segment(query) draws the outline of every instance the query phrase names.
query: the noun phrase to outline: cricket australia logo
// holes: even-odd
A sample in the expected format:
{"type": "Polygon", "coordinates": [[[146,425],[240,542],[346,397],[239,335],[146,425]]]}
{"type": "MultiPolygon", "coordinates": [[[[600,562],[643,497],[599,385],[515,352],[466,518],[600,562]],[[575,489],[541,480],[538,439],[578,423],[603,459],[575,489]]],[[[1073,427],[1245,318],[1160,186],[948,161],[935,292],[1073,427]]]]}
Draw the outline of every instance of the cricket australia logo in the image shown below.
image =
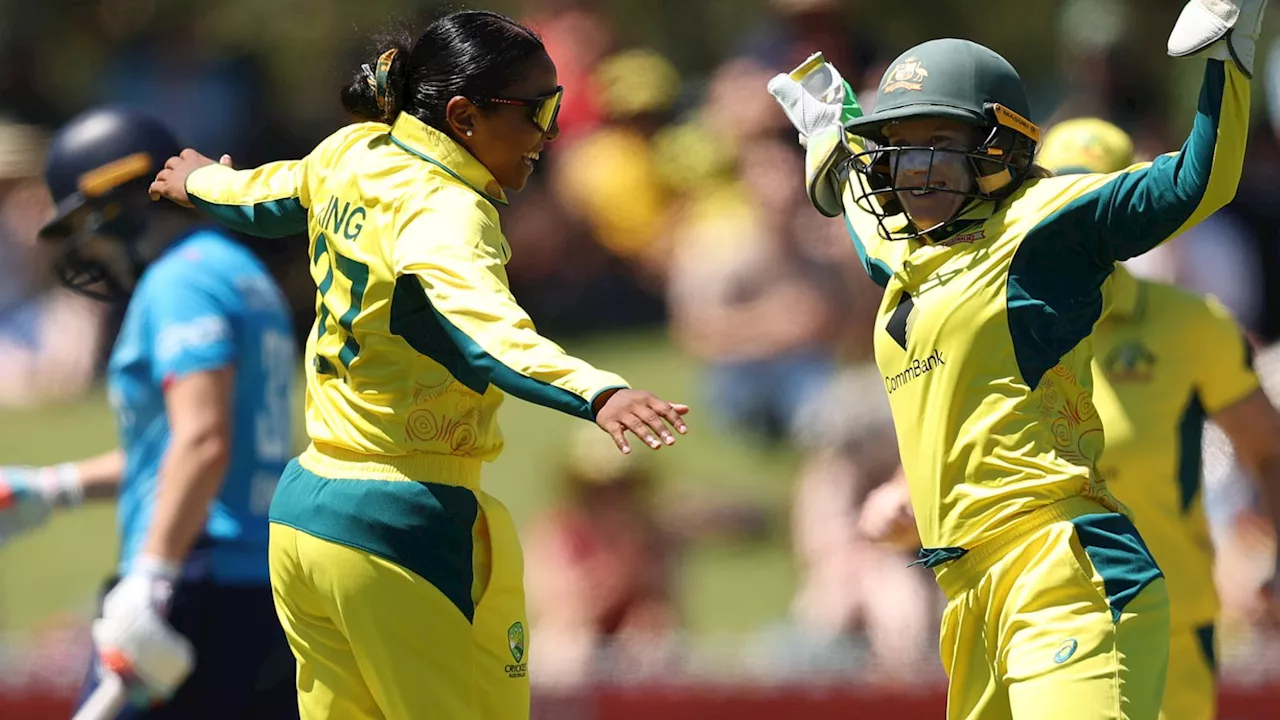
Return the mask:
{"type": "Polygon", "coordinates": [[[883,93],[890,93],[900,90],[919,91],[923,89],[923,80],[928,77],[928,72],[921,64],[917,58],[911,57],[896,66],[886,78],[883,93]]]}
{"type": "Polygon", "coordinates": [[[515,663],[506,665],[504,669],[511,679],[523,677],[527,674],[527,665],[525,661],[525,652],[526,640],[524,627],[522,622],[517,621],[508,628],[507,635],[508,646],[515,663]]]}
{"type": "Polygon", "coordinates": [[[1134,341],[1115,347],[1102,362],[1107,377],[1116,382],[1146,383],[1152,381],[1157,358],[1142,342],[1134,341]]]}

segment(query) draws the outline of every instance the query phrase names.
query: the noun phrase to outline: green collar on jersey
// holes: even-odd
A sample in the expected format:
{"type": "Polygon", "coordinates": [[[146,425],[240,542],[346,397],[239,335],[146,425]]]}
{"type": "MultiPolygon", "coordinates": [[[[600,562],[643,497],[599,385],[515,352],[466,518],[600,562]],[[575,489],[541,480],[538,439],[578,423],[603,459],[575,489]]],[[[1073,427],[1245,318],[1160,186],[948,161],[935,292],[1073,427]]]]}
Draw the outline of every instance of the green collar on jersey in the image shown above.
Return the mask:
{"type": "Polygon", "coordinates": [[[401,112],[391,129],[390,138],[393,143],[405,150],[436,166],[491,201],[505,206],[508,202],[504,192],[490,171],[462,146],[440,131],[427,125],[411,115],[401,112]]]}

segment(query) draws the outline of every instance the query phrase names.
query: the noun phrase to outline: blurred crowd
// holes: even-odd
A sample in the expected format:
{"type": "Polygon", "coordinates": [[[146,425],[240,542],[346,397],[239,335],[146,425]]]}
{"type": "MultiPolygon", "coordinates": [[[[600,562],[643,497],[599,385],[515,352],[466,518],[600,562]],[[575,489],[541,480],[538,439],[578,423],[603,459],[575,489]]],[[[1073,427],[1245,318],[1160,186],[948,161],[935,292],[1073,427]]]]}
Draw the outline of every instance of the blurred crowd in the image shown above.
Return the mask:
{"type": "MultiPolygon", "coordinates": [[[[800,181],[804,157],[791,127],[764,89],[769,78],[819,50],[849,78],[865,107],[896,47],[881,47],[837,0],[771,0],[723,60],[708,72],[688,73],[657,49],[627,42],[614,16],[593,2],[535,3],[523,17],[543,35],[566,91],[558,139],[529,186],[504,210],[503,225],[515,253],[509,271],[515,293],[545,333],[558,338],[638,326],[666,326],[675,344],[701,364],[700,403],[722,430],[798,452],[790,530],[798,578],[787,627],[796,645],[863,648],[885,679],[910,679],[932,662],[941,598],[929,572],[912,566],[914,547],[868,542],[863,532],[881,487],[899,471],[892,423],[871,354],[871,327],[880,295],[858,263],[842,221],[823,218],[810,208],[800,181]]],[[[674,586],[682,546],[704,534],[751,535],[761,522],[751,508],[713,507],[657,512],[647,468],[609,451],[608,439],[597,433],[576,440],[567,461],[561,502],[525,529],[531,622],[539,639],[539,681],[572,683],[590,675],[601,647],[635,667],[664,668],[682,624],[674,586]]],[[[74,398],[96,382],[119,320],[109,309],[56,288],[35,232],[52,210],[39,178],[43,142],[59,114],[32,100],[39,91],[13,92],[39,73],[21,63],[9,63],[5,83],[0,130],[0,408],[74,398]]],[[[321,120],[292,123],[273,115],[256,64],[204,52],[193,28],[178,22],[132,33],[94,83],[99,100],[131,103],[158,113],[206,153],[230,152],[240,166],[300,155],[339,122],[335,89],[329,127],[321,120]]],[[[1183,237],[1133,262],[1135,271],[1216,295],[1233,310],[1260,348],[1280,338],[1280,182],[1280,53],[1273,50],[1258,91],[1268,103],[1253,129],[1245,178],[1236,202],[1183,237]]],[[[1035,119],[1043,126],[1081,113],[1108,117],[1128,129],[1145,159],[1175,148],[1192,110],[1156,95],[1121,50],[1132,19],[1100,10],[1087,36],[1073,23],[1059,37],[1058,86],[1033,94],[1057,99],[1035,119]]],[[[1232,549],[1222,569],[1224,588],[1256,581],[1273,542],[1240,492],[1248,480],[1226,470],[1215,475],[1207,496],[1219,538],[1232,549]]],[[[247,241],[265,257],[292,300],[300,338],[311,324],[314,293],[303,254],[283,242],[247,241]]],[[[1225,593],[1227,622],[1250,628],[1257,618],[1254,598],[1225,593]]],[[[1063,4],[1080,13],[1100,5],[1082,0],[1063,4]]]]}

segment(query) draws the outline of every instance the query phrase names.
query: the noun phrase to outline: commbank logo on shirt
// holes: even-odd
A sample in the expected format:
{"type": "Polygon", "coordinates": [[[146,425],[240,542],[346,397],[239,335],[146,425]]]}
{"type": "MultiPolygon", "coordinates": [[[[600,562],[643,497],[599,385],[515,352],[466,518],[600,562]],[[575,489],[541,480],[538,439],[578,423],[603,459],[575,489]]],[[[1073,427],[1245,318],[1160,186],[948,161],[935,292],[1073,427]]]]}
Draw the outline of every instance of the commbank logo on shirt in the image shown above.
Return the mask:
{"type": "Polygon", "coordinates": [[[886,325],[886,331],[889,335],[903,350],[907,350],[907,339],[910,327],[913,323],[915,311],[915,305],[914,300],[910,294],[904,291],[901,296],[897,306],[891,315],[886,325]]]}
{"type": "MultiPolygon", "coordinates": [[[[906,352],[907,341],[918,315],[914,298],[904,290],[885,327],[886,333],[906,352]]],[[[940,350],[935,348],[927,357],[912,359],[901,372],[884,377],[887,392],[892,393],[913,380],[946,364],[940,350]]]]}
{"type": "Polygon", "coordinates": [[[922,359],[918,358],[911,361],[904,370],[892,376],[885,376],[886,391],[891,394],[913,380],[946,364],[939,349],[935,349],[930,355],[922,359]]]}

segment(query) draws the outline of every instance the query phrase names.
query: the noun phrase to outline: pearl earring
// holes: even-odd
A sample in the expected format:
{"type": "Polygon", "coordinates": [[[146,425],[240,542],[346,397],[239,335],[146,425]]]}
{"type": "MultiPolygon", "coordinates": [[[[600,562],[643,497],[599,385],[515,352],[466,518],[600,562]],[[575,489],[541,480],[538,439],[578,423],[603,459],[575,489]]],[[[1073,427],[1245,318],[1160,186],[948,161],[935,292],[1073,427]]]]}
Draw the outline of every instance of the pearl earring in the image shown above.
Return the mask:
{"type": "Polygon", "coordinates": [[[471,130],[467,130],[464,134],[468,137],[472,137],[473,135],[473,131],[471,130]]]}

